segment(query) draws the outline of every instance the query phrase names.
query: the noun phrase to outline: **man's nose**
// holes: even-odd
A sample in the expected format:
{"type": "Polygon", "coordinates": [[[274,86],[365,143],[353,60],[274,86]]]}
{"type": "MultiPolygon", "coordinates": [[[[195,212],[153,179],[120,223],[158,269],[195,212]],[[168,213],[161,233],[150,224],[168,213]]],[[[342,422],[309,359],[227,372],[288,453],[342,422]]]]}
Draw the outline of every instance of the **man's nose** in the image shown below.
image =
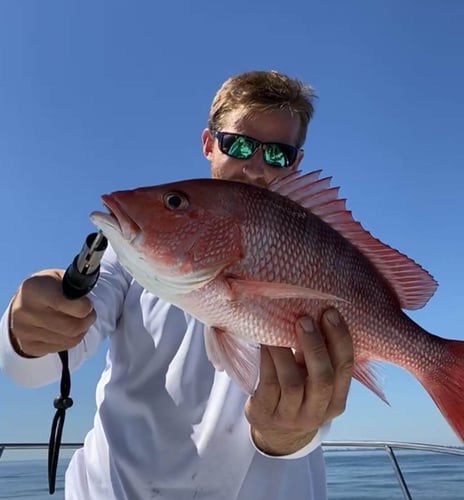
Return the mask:
{"type": "Polygon", "coordinates": [[[261,147],[256,149],[256,150],[250,158],[244,160],[243,170],[243,174],[251,181],[261,181],[264,179],[265,171],[265,164],[261,147]]]}

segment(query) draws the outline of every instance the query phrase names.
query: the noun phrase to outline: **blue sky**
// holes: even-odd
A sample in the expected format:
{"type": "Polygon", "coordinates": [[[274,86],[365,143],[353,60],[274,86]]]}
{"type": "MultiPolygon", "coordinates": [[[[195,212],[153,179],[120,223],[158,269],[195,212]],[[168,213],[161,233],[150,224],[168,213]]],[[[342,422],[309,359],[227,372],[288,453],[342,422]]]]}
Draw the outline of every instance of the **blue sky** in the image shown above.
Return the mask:
{"type": "MultiPolygon", "coordinates": [[[[314,120],[310,125],[302,169],[308,171],[321,168],[334,179],[357,219],[376,236],[414,258],[436,277],[441,286],[425,308],[410,315],[426,329],[442,336],[464,340],[462,275],[464,192],[464,95],[464,3],[456,1],[406,0],[317,0],[237,0],[228,3],[184,0],[123,2],[119,0],[99,1],[3,0],[0,4],[0,159],[1,267],[0,307],[4,310],[17,284],[31,272],[48,267],[66,267],[80,248],[87,233],[94,230],[87,214],[101,207],[100,195],[108,191],[209,175],[209,166],[201,153],[200,133],[205,125],[211,98],[223,80],[233,73],[251,69],[278,69],[313,84],[318,96],[314,120]]],[[[418,381],[396,366],[384,365],[384,386],[391,408],[354,381],[345,414],[334,422],[329,439],[387,439],[459,444],[457,439],[418,381]]],[[[16,386],[0,372],[0,441],[47,441],[59,382],[34,391],[16,386]]],[[[104,347],[72,377],[72,394],[76,405],[67,413],[64,440],[80,441],[92,424],[94,409],[94,387],[104,360],[104,347]]]]}

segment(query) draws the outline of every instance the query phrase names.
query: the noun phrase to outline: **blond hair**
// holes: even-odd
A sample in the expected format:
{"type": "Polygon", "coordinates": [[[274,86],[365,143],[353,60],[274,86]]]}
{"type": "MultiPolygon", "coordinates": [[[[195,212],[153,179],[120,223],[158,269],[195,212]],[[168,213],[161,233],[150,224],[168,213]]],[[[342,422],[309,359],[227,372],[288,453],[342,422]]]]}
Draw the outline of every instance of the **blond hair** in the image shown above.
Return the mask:
{"type": "Polygon", "coordinates": [[[296,147],[301,147],[305,141],[308,124],[314,112],[313,101],[315,97],[313,88],[299,80],[290,77],[277,71],[271,71],[253,71],[241,73],[230,77],[223,83],[214,97],[208,118],[208,126],[210,130],[221,130],[224,125],[225,118],[230,112],[245,107],[247,115],[256,111],[263,112],[280,109],[287,109],[301,118],[296,147]]]}

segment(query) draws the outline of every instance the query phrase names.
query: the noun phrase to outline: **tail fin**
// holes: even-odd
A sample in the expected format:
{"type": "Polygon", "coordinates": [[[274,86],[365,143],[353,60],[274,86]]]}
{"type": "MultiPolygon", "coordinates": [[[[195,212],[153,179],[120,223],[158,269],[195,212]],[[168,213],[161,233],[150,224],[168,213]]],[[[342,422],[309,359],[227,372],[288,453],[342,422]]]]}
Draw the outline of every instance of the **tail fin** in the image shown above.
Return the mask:
{"type": "Polygon", "coordinates": [[[426,373],[422,373],[420,378],[421,382],[436,404],[452,428],[461,440],[464,441],[464,341],[445,339],[438,337],[440,342],[438,346],[442,352],[436,364],[426,373]]]}

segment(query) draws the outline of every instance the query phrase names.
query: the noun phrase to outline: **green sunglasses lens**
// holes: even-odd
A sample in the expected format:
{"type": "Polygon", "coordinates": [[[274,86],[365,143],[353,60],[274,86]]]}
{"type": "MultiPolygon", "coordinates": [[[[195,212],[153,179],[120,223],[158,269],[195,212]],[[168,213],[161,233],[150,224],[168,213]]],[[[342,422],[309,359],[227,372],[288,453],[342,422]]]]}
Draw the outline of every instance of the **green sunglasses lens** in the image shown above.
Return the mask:
{"type": "Polygon", "coordinates": [[[264,158],[266,162],[270,165],[282,167],[286,167],[289,163],[288,159],[281,147],[275,144],[268,144],[263,147],[264,151],[264,158]]]}
{"type": "Polygon", "coordinates": [[[249,158],[253,154],[256,149],[256,145],[245,137],[224,136],[224,148],[229,155],[235,158],[240,159],[245,159],[249,158]]]}

